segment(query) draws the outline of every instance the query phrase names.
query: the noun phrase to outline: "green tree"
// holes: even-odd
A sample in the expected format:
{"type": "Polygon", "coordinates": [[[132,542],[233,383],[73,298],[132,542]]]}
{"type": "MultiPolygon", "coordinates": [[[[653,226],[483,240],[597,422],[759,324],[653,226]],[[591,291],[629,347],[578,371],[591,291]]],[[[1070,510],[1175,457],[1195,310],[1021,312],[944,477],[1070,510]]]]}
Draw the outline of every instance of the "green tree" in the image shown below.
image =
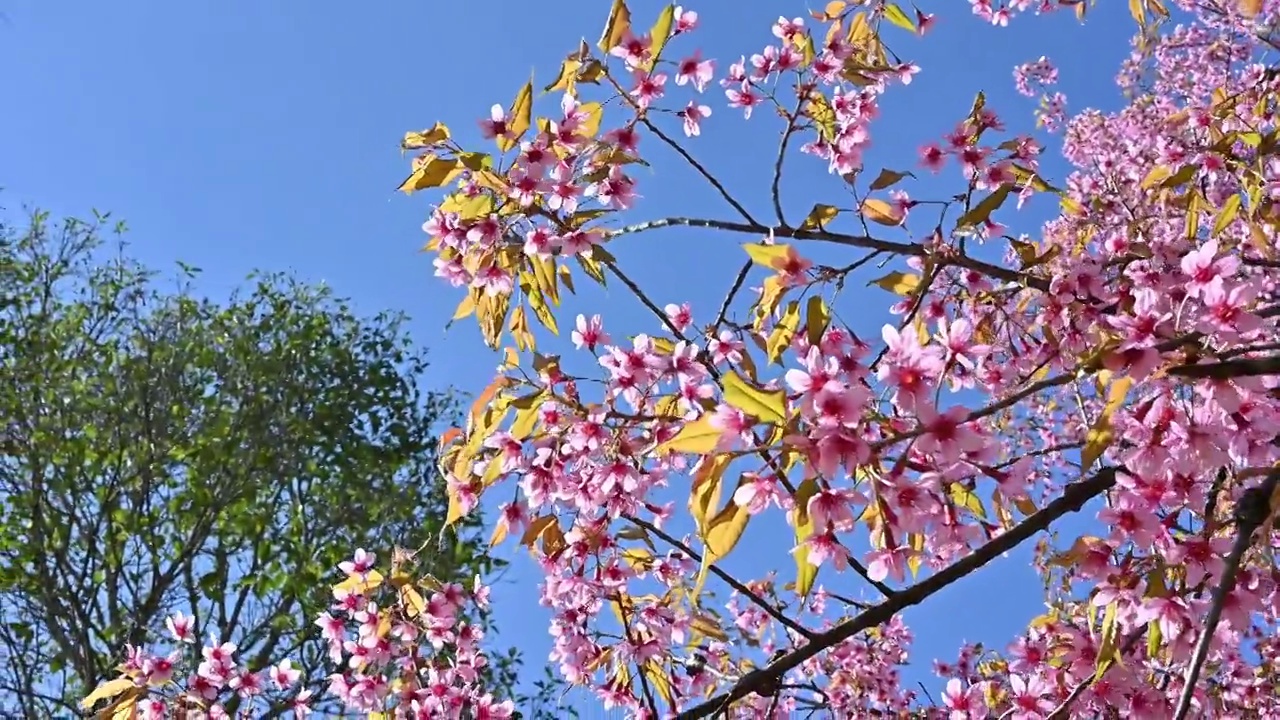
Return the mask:
{"type": "MultiPolygon", "coordinates": [[[[420,389],[428,363],[404,332],[402,316],[383,314],[363,320],[329,290],[277,275],[251,277],[251,287],[221,304],[193,296],[190,285],[198,270],[186,266],[172,286],[104,241],[106,219],[53,222],[39,212],[21,227],[0,223],[0,697],[10,697],[25,718],[66,716],[89,689],[113,675],[129,644],[148,643],[163,634],[165,617],[178,610],[194,616],[200,638],[213,633],[240,646],[239,656],[254,670],[287,657],[314,683],[328,675],[325,647],[310,622],[328,603],[334,568],[358,547],[381,552],[434,539],[415,569],[458,583],[495,572],[502,563],[487,559],[475,519],[437,547],[448,504],[436,476],[436,422],[455,411],[453,394],[420,389]]],[[[512,687],[518,659],[513,651],[494,664],[494,687],[512,687]]]]}

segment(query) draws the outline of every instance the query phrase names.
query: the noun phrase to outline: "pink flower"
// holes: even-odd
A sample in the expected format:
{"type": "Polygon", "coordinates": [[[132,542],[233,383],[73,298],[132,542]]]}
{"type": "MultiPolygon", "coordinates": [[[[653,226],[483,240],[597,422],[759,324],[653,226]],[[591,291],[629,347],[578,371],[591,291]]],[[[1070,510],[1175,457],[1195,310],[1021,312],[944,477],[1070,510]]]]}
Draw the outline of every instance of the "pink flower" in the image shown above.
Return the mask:
{"type": "Polygon", "coordinates": [[[700,136],[700,121],[710,116],[712,112],[710,106],[694,104],[691,100],[685,108],[677,113],[683,120],[683,130],[687,137],[700,136]]]}
{"type": "Polygon", "coordinates": [[[181,612],[178,612],[166,619],[165,624],[171,636],[175,640],[182,643],[192,644],[195,642],[194,623],[194,618],[186,616],[181,612]]]}

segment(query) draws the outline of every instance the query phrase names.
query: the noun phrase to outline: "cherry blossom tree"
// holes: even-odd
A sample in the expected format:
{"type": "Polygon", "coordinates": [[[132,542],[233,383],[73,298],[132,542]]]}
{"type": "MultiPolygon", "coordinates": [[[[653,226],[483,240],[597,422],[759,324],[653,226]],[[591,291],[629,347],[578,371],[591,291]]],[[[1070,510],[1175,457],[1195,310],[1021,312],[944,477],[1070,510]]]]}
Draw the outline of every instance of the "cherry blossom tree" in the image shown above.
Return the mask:
{"type": "MultiPolygon", "coordinates": [[[[921,137],[919,156],[883,171],[864,163],[867,147],[885,127],[879,105],[923,69],[890,49],[940,20],[1017,26],[1020,13],[1088,14],[1087,0],[970,0],[971,20],[953,3],[931,3],[931,13],[880,0],[829,3],[808,17],[781,17],[736,59],[702,56],[696,8],[665,6],[647,29],[615,0],[599,42],[570,52],[544,94],[550,107],[536,118],[533,81],[479,121],[486,148],[464,148],[443,123],[403,138],[416,155],[403,191],[443,190],[423,227],[437,274],[462,296],[454,320],[472,318],[502,365],[461,426],[443,436],[441,469],[454,522],[490,501],[501,506],[491,541],[528,546],[545,575],[542,590],[561,679],[638,718],[777,717],[818,710],[842,717],[1014,718],[1197,717],[1280,718],[1277,545],[1280,413],[1278,76],[1268,62],[1280,39],[1276,0],[1132,0],[1134,46],[1114,80],[1127,100],[1118,112],[1072,111],[1046,57],[1014,69],[1014,88],[1040,101],[1033,120],[978,96],[945,137],[921,137]],[[969,644],[934,662],[935,686],[903,681],[914,637],[902,614],[1025,543],[1045,581],[1045,611],[1003,649],[969,644]],[[744,255],[718,307],[662,304],[625,269],[609,248],[680,227],[740,242],[744,255]],[[717,125],[770,123],[781,132],[773,173],[756,184],[772,215],[759,217],[696,152],[717,125]],[[660,175],[687,172],[723,200],[723,211],[649,216],[639,169],[661,155],[660,175]],[[622,289],[653,317],[646,325],[615,326],[608,311],[561,314],[587,282],[622,289]],[[855,333],[841,289],[861,278],[895,295],[879,336],[855,333]],[[837,175],[843,190],[796,219],[783,212],[784,171],[837,175]],[[777,563],[761,558],[756,578],[728,569],[744,534],[782,531],[777,563]],[[940,198],[911,195],[918,173],[936,173],[956,188],[940,198]],[[1044,152],[1060,153],[1073,169],[1061,178],[1042,170],[1044,152]],[[1026,221],[1029,205],[1054,202],[1056,217],[1043,224],[1026,221]],[[1061,529],[1070,514],[1091,519],[1096,535],[1061,529]]],[[[344,666],[332,686],[354,708],[404,717],[507,717],[468,673],[477,660],[467,631],[449,625],[449,608],[483,599],[483,588],[420,587],[394,569],[384,579],[358,554],[323,621],[344,666]],[[452,642],[459,651],[424,665],[421,656],[452,642]],[[344,622],[360,626],[350,642],[336,644],[344,622]]],[[[135,670],[118,686],[147,693],[135,670]]]]}

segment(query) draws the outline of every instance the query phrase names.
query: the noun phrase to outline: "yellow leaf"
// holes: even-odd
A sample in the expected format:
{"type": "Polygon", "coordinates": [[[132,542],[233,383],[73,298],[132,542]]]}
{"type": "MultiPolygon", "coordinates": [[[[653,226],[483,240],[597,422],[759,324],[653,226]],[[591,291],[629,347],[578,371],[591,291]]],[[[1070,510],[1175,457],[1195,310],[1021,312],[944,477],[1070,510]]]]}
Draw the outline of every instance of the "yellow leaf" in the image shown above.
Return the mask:
{"type": "Polygon", "coordinates": [[[908,296],[917,291],[921,283],[921,276],[894,271],[883,277],[873,281],[869,284],[876,285],[888,291],[899,295],[908,296]]]}
{"type": "Polygon", "coordinates": [[[980,498],[974,493],[960,483],[952,483],[949,490],[952,501],[959,507],[965,508],[976,517],[986,520],[985,509],[980,498]]]}
{"type": "Polygon", "coordinates": [[[872,31],[867,20],[866,14],[862,12],[858,12],[853,15],[846,38],[849,43],[855,47],[861,47],[865,45],[868,40],[872,35],[872,31]]]}
{"type": "Polygon", "coordinates": [[[894,226],[901,224],[905,216],[900,209],[882,200],[876,199],[867,199],[861,203],[861,212],[865,218],[881,225],[894,226]]]}
{"type": "Polygon", "coordinates": [[[671,707],[673,699],[672,692],[668,675],[657,661],[650,660],[645,663],[643,668],[645,677],[647,677],[655,692],[671,707]]]}
{"type": "Polygon", "coordinates": [[[457,212],[460,220],[473,220],[480,217],[489,215],[494,209],[493,198],[487,194],[471,196],[455,193],[447,197],[440,207],[442,212],[457,212]]]}
{"type": "Polygon", "coordinates": [[[537,518],[530,522],[520,540],[520,544],[527,547],[531,547],[551,524],[558,522],[555,516],[550,514],[546,514],[537,518]]]}
{"type": "Polygon", "coordinates": [[[915,176],[909,172],[899,172],[886,169],[882,169],[878,176],[869,186],[872,191],[882,190],[891,187],[905,178],[915,176]]]}
{"type": "MultiPolygon", "coordinates": [[[[578,111],[585,115],[585,119],[581,122],[576,131],[579,136],[587,138],[592,138],[598,134],[601,124],[603,116],[603,106],[598,102],[587,102],[579,105],[578,111]]],[[[599,214],[604,214],[609,209],[605,209],[599,214]]]]}
{"type": "Polygon", "coordinates": [[[574,93],[576,85],[576,75],[582,63],[575,53],[563,61],[557,79],[544,88],[544,93],[548,93],[562,90],[568,93],[574,93]]]}
{"type": "Polygon", "coordinates": [[[416,168],[411,174],[397,189],[408,194],[428,188],[440,187],[447,183],[462,171],[462,166],[456,159],[427,156],[418,163],[416,168]]]}
{"type": "Polygon", "coordinates": [[[1154,659],[1158,654],[1163,641],[1159,623],[1153,620],[1147,624],[1147,656],[1154,659]]]}
{"type": "Polygon", "coordinates": [[[511,314],[509,326],[509,331],[519,350],[524,351],[534,349],[535,345],[534,339],[528,328],[523,306],[517,306],[511,314]]]}
{"type": "Polygon", "coordinates": [[[406,584],[400,587],[401,600],[407,616],[412,618],[426,611],[426,604],[421,594],[411,585],[406,584]]]}
{"type": "Polygon", "coordinates": [[[979,226],[988,221],[992,213],[1002,205],[1015,187],[1012,183],[1004,183],[995,191],[982,200],[957,220],[957,227],[979,226]]]}
{"type": "Polygon", "coordinates": [[[722,433],[720,429],[711,425],[709,416],[705,415],[692,422],[685,424],[675,436],[660,446],[657,450],[668,452],[682,452],[698,454],[704,454],[712,452],[718,444],[722,433]]]}
{"type": "Polygon", "coordinates": [[[823,16],[822,20],[830,21],[835,19],[840,16],[847,4],[844,0],[832,0],[825,5],[823,16]]]}
{"type": "Polygon", "coordinates": [[[647,568],[654,557],[654,553],[646,548],[628,548],[621,553],[622,558],[628,565],[638,568],[647,568]]]}
{"type": "Polygon", "coordinates": [[[783,390],[764,390],[743,379],[735,372],[729,371],[723,377],[725,403],[763,422],[782,424],[786,423],[786,398],[783,390]]]}
{"type": "Polygon", "coordinates": [[[690,630],[712,640],[723,642],[728,640],[728,636],[713,619],[702,613],[696,613],[690,621],[690,630]]]}
{"type": "Polygon", "coordinates": [[[798,486],[794,497],[795,531],[796,546],[792,553],[797,565],[796,593],[802,597],[807,597],[815,581],[818,569],[808,558],[808,548],[804,543],[813,535],[814,525],[809,515],[807,505],[810,499],[817,494],[820,488],[816,480],[809,477],[798,486]]]}
{"type": "Polygon", "coordinates": [[[807,300],[806,323],[807,338],[811,346],[818,346],[830,322],[830,312],[821,296],[815,295],[807,300]]]}
{"type": "Polygon", "coordinates": [[[516,408],[515,416],[509,430],[510,435],[517,440],[522,440],[528,437],[535,428],[544,396],[543,392],[538,392],[531,395],[527,401],[520,399],[513,401],[512,406],[516,408]]]}
{"type": "Polygon", "coordinates": [[[466,318],[475,312],[475,298],[473,293],[469,293],[459,304],[452,317],[453,320],[458,320],[466,318]]]}
{"type": "Polygon", "coordinates": [[[137,687],[132,679],[128,677],[119,677],[101,684],[80,702],[82,709],[88,709],[101,700],[113,698],[137,687]]]}
{"type": "Polygon", "coordinates": [[[1019,497],[1012,500],[1014,507],[1020,511],[1023,515],[1028,516],[1032,515],[1038,511],[1034,503],[1028,497],[1019,497]]]}
{"type": "Polygon", "coordinates": [[[688,506],[695,523],[695,527],[700,533],[704,532],[715,508],[719,507],[723,474],[731,461],[731,456],[720,454],[706,457],[700,460],[694,474],[688,506]]]}
{"type": "Polygon", "coordinates": [[[923,561],[923,553],[925,542],[924,535],[919,533],[912,533],[908,535],[908,547],[916,551],[907,557],[907,565],[913,579],[917,577],[923,561]]]}
{"type": "Polygon", "coordinates": [[[1113,379],[1108,389],[1106,402],[1103,410],[1088,431],[1086,435],[1086,443],[1081,453],[1082,468],[1087,470],[1100,458],[1113,439],[1114,435],[1111,425],[1111,420],[1114,413],[1122,405],[1133,382],[1129,377],[1113,379]]]}
{"type": "Polygon", "coordinates": [[[1107,606],[1102,624],[1096,661],[1095,680],[1100,679],[1105,672],[1119,659],[1118,635],[1119,631],[1117,620],[1117,603],[1113,601],[1107,606]]]}
{"type": "Polygon", "coordinates": [[[541,547],[544,557],[548,557],[553,558],[559,555],[562,550],[567,547],[567,542],[558,520],[546,526],[540,535],[541,547]]]}
{"type": "Polygon", "coordinates": [[[830,141],[835,138],[837,131],[837,118],[834,110],[821,92],[815,90],[810,93],[806,107],[806,111],[809,117],[814,120],[821,138],[826,141],[830,141]]]}
{"type": "Polygon", "coordinates": [[[1242,15],[1247,18],[1251,19],[1257,16],[1261,11],[1264,4],[1264,0],[1239,0],[1238,6],[1242,15]]]}
{"type": "Polygon", "coordinates": [[[1188,163],[1180,168],[1177,172],[1163,179],[1159,182],[1159,186],[1163,188],[1175,188],[1185,184],[1193,179],[1198,173],[1200,169],[1199,165],[1192,163],[1188,163]]]}
{"type": "Polygon", "coordinates": [[[914,33],[917,29],[908,15],[898,6],[892,3],[887,3],[884,7],[884,18],[895,25],[914,33]]]}
{"type": "Polygon", "coordinates": [[[1238,218],[1241,205],[1241,197],[1237,194],[1232,194],[1227,199],[1218,214],[1215,223],[1211,232],[1211,238],[1219,235],[1229,227],[1232,222],[1238,218]]]}
{"type": "Polygon", "coordinates": [[[522,135],[528,130],[532,123],[532,100],[533,92],[532,79],[521,88],[511,106],[508,135],[497,138],[499,147],[504,153],[516,147],[522,135]]]}
{"type": "Polygon", "coordinates": [[[432,128],[418,132],[407,132],[402,141],[402,149],[408,150],[413,149],[419,149],[432,146],[448,140],[450,136],[449,130],[443,123],[437,122],[432,128]]]}
{"type": "Polygon", "coordinates": [[[572,272],[566,265],[560,265],[557,269],[557,276],[559,277],[560,283],[572,293],[576,294],[572,279],[572,272]]]}
{"type": "Polygon", "coordinates": [[[768,340],[766,350],[769,362],[774,363],[779,363],[782,356],[790,346],[799,327],[800,319],[799,301],[792,301],[788,305],[783,315],[776,325],[768,340]]]}
{"type": "Polygon", "coordinates": [[[840,210],[832,206],[823,204],[816,204],[801,225],[801,229],[808,230],[820,229],[839,214],[840,210]]]}
{"type": "Polygon", "coordinates": [[[658,18],[652,27],[649,34],[651,42],[650,51],[651,58],[646,69],[651,69],[658,60],[660,55],[671,35],[671,31],[674,20],[674,5],[668,4],[661,11],[658,18]]]}
{"type": "Polygon", "coordinates": [[[477,305],[477,318],[485,343],[491,348],[497,348],[502,334],[502,330],[508,313],[510,309],[510,295],[492,296],[485,294],[479,298],[477,305]]]}
{"type": "Polygon", "coordinates": [[[708,557],[712,558],[711,562],[715,562],[728,556],[740,540],[750,517],[745,508],[738,505],[731,500],[727,506],[710,521],[704,539],[708,557]]]}
{"type": "Polygon", "coordinates": [[[382,574],[375,570],[371,570],[363,577],[358,574],[352,574],[345,580],[333,586],[333,592],[343,591],[356,594],[366,594],[380,586],[383,582],[384,578],[382,574]]]}
{"type": "Polygon", "coordinates": [[[789,245],[781,244],[767,245],[756,243],[746,243],[742,245],[750,257],[756,264],[773,270],[779,263],[785,262],[789,256],[791,249],[789,245]]]}
{"type": "Polygon", "coordinates": [[[614,0],[603,32],[597,45],[601,51],[607,54],[618,45],[630,28],[630,13],[624,0],[614,0]]]}
{"type": "Polygon", "coordinates": [[[1140,26],[1145,27],[1147,19],[1145,11],[1144,0],[1129,0],[1129,9],[1133,18],[1140,26]]]}
{"type": "Polygon", "coordinates": [[[540,323],[554,335],[558,335],[558,326],[554,315],[547,304],[540,289],[534,286],[527,294],[530,306],[533,310],[540,323]]]}
{"type": "Polygon", "coordinates": [[[138,689],[119,699],[109,708],[109,716],[105,710],[99,714],[98,718],[110,718],[110,720],[138,720],[141,716],[138,709],[138,701],[143,695],[142,688],[138,689]]]}
{"type": "Polygon", "coordinates": [[[762,292],[756,306],[757,318],[756,327],[758,331],[763,323],[774,311],[788,288],[776,274],[765,279],[762,285],[762,292]]]}
{"type": "Polygon", "coordinates": [[[1173,171],[1166,165],[1158,165],[1150,170],[1141,182],[1140,187],[1144,189],[1149,189],[1163,182],[1173,175],[1173,171]]]}
{"type": "MultiPolygon", "coordinates": [[[[734,548],[741,538],[750,517],[746,509],[738,505],[731,499],[726,507],[710,520],[705,531],[698,534],[704,543],[704,550],[694,587],[690,594],[690,601],[696,605],[707,574],[711,565],[727,556],[734,548]]],[[[739,486],[745,480],[740,477],[739,486]]]]}
{"type": "Polygon", "coordinates": [[[509,524],[505,522],[498,522],[495,525],[489,541],[489,547],[494,548],[503,542],[508,535],[509,529],[509,524]]]}
{"type": "MultiPolygon", "coordinates": [[[[1037,174],[1019,165],[1012,165],[1012,172],[1019,186],[1024,187],[1030,186],[1035,192],[1061,192],[1060,190],[1050,185],[1046,182],[1037,174]]],[[[1009,150],[1017,150],[1017,142],[1011,141],[1013,143],[1009,150]]]]}

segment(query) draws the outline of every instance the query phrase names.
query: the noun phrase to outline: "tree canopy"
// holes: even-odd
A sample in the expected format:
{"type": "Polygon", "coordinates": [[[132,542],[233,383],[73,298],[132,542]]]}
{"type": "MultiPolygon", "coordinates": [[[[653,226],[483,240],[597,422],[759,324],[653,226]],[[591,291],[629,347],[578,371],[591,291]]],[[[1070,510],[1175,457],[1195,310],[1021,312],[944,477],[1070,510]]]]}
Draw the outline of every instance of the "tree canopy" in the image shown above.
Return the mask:
{"type": "MultiPolygon", "coordinates": [[[[355,548],[417,547],[433,539],[414,567],[443,580],[471,583],[500,567],[484,556],[474,521],[439,545],[447,499],[434,478],[440,422],[448,420],[457,406],[452,391],[427,390],[427,356],[411,344],[399,315],[359,316],[329,289],[279,275],[257,275],[225,303],[201,299],[189,287],[198,271],[188,267],[172,281],[144,268],[104,240],[105,220],[55,222],[38,213],[25,226],[4,225],[0,250],[0,419],[0,656],[0,694],[26,718],[65,716],[131,652],[168,634],[165,618],[188,618],[190,636],[234,643],[247,663],[261,669],[288,657],[316,695],[323,690],[328,651],[311,619],[332,602],[324,581],[355,548]]],[[[489,680],[510,686],[509,660],[489,680]]]]}

